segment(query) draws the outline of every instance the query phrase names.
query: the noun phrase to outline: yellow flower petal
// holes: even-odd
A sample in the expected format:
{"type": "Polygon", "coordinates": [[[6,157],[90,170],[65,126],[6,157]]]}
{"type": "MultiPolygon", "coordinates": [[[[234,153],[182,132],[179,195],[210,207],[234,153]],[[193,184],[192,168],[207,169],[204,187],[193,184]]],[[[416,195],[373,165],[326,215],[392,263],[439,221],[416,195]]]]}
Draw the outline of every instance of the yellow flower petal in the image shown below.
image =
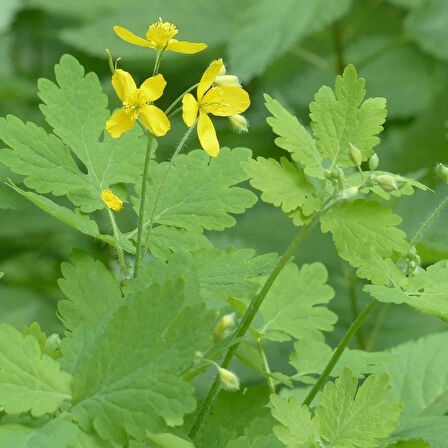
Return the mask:
{"type": "Polygon", "coordinates": [[[209,116],[205,112],[201,110],[198,123],[198,134],[199,140],[203,149],[212,157],[216,157],[218,154],[220,149],[218,140],[217,139],[216,132],[212,122],[209,116]]]}
{"type": "Polygon", "coordinates": [[[199,102],[206,92],[212,85],[215,79],[218,75],[220,71],[223,66],[222,60],[214,60],[210,65],[203,74],[197,89],[197,97],[199,102]]]}
{"type": "Polygon", "coordinates": [[[144,81],[140,87],[140,93],[139,100],[140,104],[148,102],[152,102],[161,97],[163,93],[164,89],[167,84],[162,74],[157,75],[149,78],[144,81]]]}
{"type": "Polygon", "coordinates": [[[134,94],[137,89],[135,82],[130,73],[120,69],[117,69],[114,73],[112,77],[112,84],[118,96],[123,103],[128,98],[133,94],[134,94]]]}
{"type": "Polygon", "coordinates": [[[158,49],[163,49],[168,43],[178,32],[176,26],[168,22],[163,22],[161,18],[159,18],[159,21],[149,27],[146,34],[147,41],[152,41],[158,49]]]}
{"type": "Polygon", "coordinates": [[[196,120],[198,113],[199,107],[198,103],[192,94],[188,93],[183,96],[182,102],[182,114],[183,120],[188,127],[192,127],[196,120]]]}
{"type": "Polygon", "coordinates": [[[169,41],[167,46],[167,50],[180,53],[187,54],[193,54],[204,50],[208,46],[204,43],[192,43],[184,41],[180,41],[173,39],[169,41]]]}
{"type": "Polygon", "coordinates": [[[148,129],[150,132],[156,136],[163,136],[169,131],[170,127],[170,123],[167,117],[163,111],[157,107],[152,105],[145,105],[139,109],[141,119],[143,123],[148,129]]]}
{"type": "Polygon", "coordinates": [[[123,207],[123,201],[118,198],[111,190],[107,189],[106,189],[102,191],[101,196],[102,200],[104,201],[108,208],[109,208],[117,212],[121,211],[123,207]]]}
{"type": "Polygon", "coordinates": [[[242,88],[231,86],[219,86],[209,90],[203,98],[201,102],[201,107],[205,110],[217,116],[229,116],[239,114],[245,111],[250,105],[250,99],[248,93],[242,88]]]}
{"type": "Polygon", "coordinates": [[[152,48],[155,49],[156,47],[153,43],[149,41],[134,34],[125,28],[120,26],[114,26],[114,30],[117,35],[122,39],[126,41],[135,45],[152,48]]]}
{"type": "Polygon", "coordinates": [[[124,109],[120,109],[114,113],[106,123],[106,129],[110,134],[114,138],[118,138],[125,132],[131,129],[134,125],[136,119],[136,115],[135,110],[124,109]]]}

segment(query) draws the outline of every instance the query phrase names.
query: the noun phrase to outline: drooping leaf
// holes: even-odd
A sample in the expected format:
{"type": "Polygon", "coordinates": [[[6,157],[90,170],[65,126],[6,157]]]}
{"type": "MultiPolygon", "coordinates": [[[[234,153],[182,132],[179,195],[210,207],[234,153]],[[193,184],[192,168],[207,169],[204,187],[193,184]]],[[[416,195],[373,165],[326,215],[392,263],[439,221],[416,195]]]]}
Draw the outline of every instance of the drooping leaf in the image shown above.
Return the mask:
{"type": "Polygon", "coordinates": [[[194,410],[195,404],[192,386],[177,376],[180,370],[193,360],[196,351],[203,350],[210,340],[216,313],[205,311],[203,304],[186,306],[184,302],[184,281],[167,281],[161,286],[154,284],[140,293],[134,295],[116,311],[102,332],[98,334],[83,357],[73,380],[73,416],[87,432],[93,429],[103,438],[124,444],[128,434],[136,438],[143,438],[147,430],[154,432],[165,432],[166,425],[172,426],[182,424],[184,414],[194,410]]]}
{"type": "Polygon", "coordinates": [[[65,400],[70,399],[71,395],[70,385],[71,375],[61,371],[58,363],[46,355],[42,355],[38,341],[33,337],[25,337],[12,327],[6,324],[0,324],[0,405],[4,407],[5,411],[12,414],[30,411],[32,415],[37,417],[57,410],[65,400]]]}

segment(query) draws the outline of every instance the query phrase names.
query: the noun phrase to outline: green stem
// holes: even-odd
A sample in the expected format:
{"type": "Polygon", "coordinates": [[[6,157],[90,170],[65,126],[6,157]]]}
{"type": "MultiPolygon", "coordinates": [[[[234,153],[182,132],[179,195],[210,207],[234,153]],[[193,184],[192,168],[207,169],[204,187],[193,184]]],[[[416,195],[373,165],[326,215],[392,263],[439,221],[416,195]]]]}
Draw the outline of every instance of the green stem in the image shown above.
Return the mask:
{"type": "Polygon", "coordinates": [[[366,344],[365,350],[368,351],[372,350],[375,344],[385,319],[385,317],[391,305],[391,303],[384,304],[384,302],[381,307],[375,320],[373,328],[370,336],[366,344]]]}
{"type": "Polygon", "coordinates": [[[325,59],[306,49],[302,47],[295,47],[290,51],[295,55],[301,58],[307,62],[324,71],[328,73],[332,73],[329,65],[325,59]]]}
{"type": "MultiPolygon", "coordinates": [[[[246,311],[236,331],[233,336],[234,339],[238,338],[241,339],[247,332],[267,294],[280,273],[284,267],[289,261],[317,219],[317,215],[311,223],[303,227],[279,261],[267,279],[259,293],[254,297],[246,311]]],[[[220,384],[219,376],[217,375],[214,380],[205,399],[202,403],[190,432],[190,438],[194,439],[197,435],[217,395],[220,384]]],[[[228,368],[239,346],[239,342],[231,346],[227,352],[225,357],[221,365],[222,368],[228,368]]]]}
{"type": "Polygon", "coordinates": [[[361,68],[367,65],[388,52],[400,46],[405,43],[408,39],[404,36],[400,36],[388,42],[376,50],[362,58],[357,64],[357,68],[361,68]]]}
{"type": "Polygon", "coordinates": [[[176,109],[168,115],[166,116],[170,119],[178,113],[182,111],[182,106],[176,109]]]}
{"type": "Polygon", "coordinates": [[[196,88],[197,86],[198,88],[199,83],[196,83],[196,84],[192,86],[181,94],[179,97],[177,97],[175,101],[165,110],[165,114],[168,115],[173,108],[181,101],[184,95],[190,92],[196,88]]]}
{"type": "Polygon", "coordinates": [[[116,246],[122,279],[122,283],[126,276],[127,272],[125,260],[124,253],[119,244],[120,238],[120,233],[114,216],[111,210],[112,209],[107,208],[113,231],[115,242],[116,240],[116,246]]]}
{"type": "Polygon", "coordinates": [[[162,56],[163,52],[164,51],[158,50],[157,51],[156,59],[153,71],[153,76],[155,76],[158,74],[160,66],[162,56]]]}
{"type": "Polygon", "coordinates": [[[341,23],[337,21],[333,26],[334,45],[336,54],[336,69],[337,73],[342,74],[344,70],[345,66],[344,48],[343,47],[342,34],[341,23]]]}
{"type": "Polygon", "coordinates": [[[377,307],[378,303],[377,301],[372,301],[358,316],[353,322],[336,349],[321,375],[303,402],[304,405],[310,406],[310,405],[317,394],[328,378],[339,359],[343,353],[349,342],[365,320],[373,311],[377,307]]]}
{"type": "Polygon", "coordinates": [[[196,121],[187,131],[182,139],[179,143],[171,159],[157,190],[149,221],[147,222],[148,228],[146,235],[145,244],[145,254],[148,247],[149,240],[151,231],[153,227],[158,205],[161,195],[164,186],[169,173],[174,165],[175,160],[184,147],[189,137],[195,128],[197,123],[197,119],[196,121]]]}
{"type": "Polygon", "coordinates": [[[135,255],[134,270],[134,277],[136,277],[138,273],[141,261],[142,243],[143,238],[144,220],[146,204],[146,193],[149,173],[149,169],[153,139],[152,135],[147,133],[148,140],[144,165],[142,184],[141,190],[140,201],[139,213],[138,220],[138,230],[136,251],[135,255]]]}
{"type": "MultiPolygon", "coordinates": [[[[352,311],[354,321],[358,317],[359,313],[360,313],[356,288],[357,282],[357,277],[351,271],[348,275],[347,279],[349,283],[349,294],[352,311]]],[[[361,327],[356,334],[359,348],[364,350],[366,345],[363,333],[361,327]]]]}
{"type": "Polygon", "coordinates": [[[440,213],[444,207],[448,204],[448,196],[443,200],[442,200],[438,206],[432,211],[420,228],[416,233],[409,244],[414,245],[419,242],[420,239],[440,213]]]}
{"type": "Polygon", "coordinates": [[[268,385],[269,388],[271,393],[275,394],[275,386],[271,373],[270,367],[261,340],[257,339],[257,344],[258,350],[262,359],[263,365],[266,372],[267,373],[266,378],[268,385]]]}

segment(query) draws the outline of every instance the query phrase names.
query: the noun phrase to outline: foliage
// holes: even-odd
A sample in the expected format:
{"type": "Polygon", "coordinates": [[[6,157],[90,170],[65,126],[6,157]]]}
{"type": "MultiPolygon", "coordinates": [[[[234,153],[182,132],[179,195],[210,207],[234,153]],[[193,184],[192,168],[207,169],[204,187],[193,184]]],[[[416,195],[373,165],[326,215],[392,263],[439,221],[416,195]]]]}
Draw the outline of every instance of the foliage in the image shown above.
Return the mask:
{"type": "Polygon", "coordinates": [[[448,385],[447,381],[448,249],[446,234],[448,167],[431,172],[435,162],[446,163],[447,131],[447,5],[441,0],[313,0],[201,2],[153,1],[150,8],[137,0],[27,1],[0,5],[0,113],[0,242],[0,446],[14,448],[247,448],[447,448],[448,385]],[[193,91],[209,62],[224,56],[226,76],[207,68],[199,90],[211,88],[214,100],[194,124],[177,118],[191,106],[181,92],[193,91]],[[142,111],[154,110],[153,101],[147,101],[148,78],[160,71],[168,83],[156,107],[172,122],[167,136],[153,131],[142,111]],[[153,23],[151,45],[143,48],[117,38],[112,26],[124,26],[139,36],[153,23]],[[112,114],[133,120],[136,106],[142,120],[118,139],[105,126],[112,114]],[[208,49],[192,55],[168,52],[171,39],[208,43],[208,49]],[[112,95],[109,69],[116,74],[117,66],[132,73],[141,90],[112,82],[119,99],[112,95]],[[214,137],[215,129],[224,144],[213,158],[203,150],[214,137]],[[252,102],[246,118],[233,116],[243,112],[241,81],[252,102]],[[229,120],[242,131],[250,124],[250,133],[231,134],[229,120]],[[206,110],[216,115],[211,126],[206,110]],[[175,23],[180,33],[160,19],[175,23]],[[108,68],[104,48],[110,48],[108,68]],[[127,87],[135,96],[126,99],[127,87]]]}

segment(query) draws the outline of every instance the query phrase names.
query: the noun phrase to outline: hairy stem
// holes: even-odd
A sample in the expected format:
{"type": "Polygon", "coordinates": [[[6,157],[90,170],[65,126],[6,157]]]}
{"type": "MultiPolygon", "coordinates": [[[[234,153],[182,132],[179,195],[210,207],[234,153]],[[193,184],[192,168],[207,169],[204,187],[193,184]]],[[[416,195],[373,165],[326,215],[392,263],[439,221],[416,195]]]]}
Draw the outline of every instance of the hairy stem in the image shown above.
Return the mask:
{"type": "Polygon", "coordinates": [[[265,370],[267,374],[266,377],[267,383],[271,393],[275,393],[275,385],[272,377],[270,368],[263,345],[261,340],[257,339],[257,344],[258,350],[262,359],[263,365],[265,370]]]}
{"type": "Polygon", "coordinates": [[[148,139],[146,152],[144,164],[144,168],[142,182],[140,198],[140,203],[138,221],[138,226],[137,243],[135,256],[134,269],[134,277],[136,277],[138,273],[141,261],[142,245],[143,238],[144,220],[146,204],[146,194],[149,172],[149,168],[151,156],[153,140],[152,134],[147,133],[148,139]]]}
{"type": "Polygon", "coordinates": [[[351,339],[355,334],[365,320],[373,311],[377,307],[378,303],[377,301],[372,301],[358,316],[353,322],[336,349],[321,375],[303,402],[304,405],[310,406],[310,405],[317,394],[328,378],[348,344],[351,339]]]}
{"type": "MultiPolygon", "coordinates": [[[[357,282],[357,278],[355,274],[351,272],[347,274],[347,279],[349,286],[349,293],[351,308],[352,309],[353,321],[357,318],[360,312],[356,288],[357,282]]],[[[360,349],[364,350],[366,345],[362,329],[361,327],[356,334],[358,345],[360,349]]]]}
{"type": "Polygon", "coordinates": [[[184,95],[190,92],[196,88],[197,86],[198,88],[199,83],[197,83],[195,84],[185,91],[178,97],[174,101],[165,111],[165,114],[168,115],[171,111],[182,99],[184,95]]]}
{"type": "Polygon", "coordinates": [[[145,242],[145,255],[148,246],[150,235],[154,222],[156,215],[158,205],[161,195],[164,186],[169,173],[174,165],[176,159],[178,155],[183,149],[189,137],[195,128],[197,123],[197,119],[196,121],[187,131],[178,145],[163,176],[157,190],[149,221],[148,221],[147,225],[148,225],[145,242]]]}
{"type": "Polygon", "coordinates": [[[411,245],[414,245],[419,242],[420,239],[440,213],[444,207],[448,204],[448,195],[446,198],[442,200],[438,206],[432,211],[411,240],[411,245]]]}
{"type": "MultiPolygon", "coordinates": [[[[292,256],[310,230],[317,218],[317,215],[311,223],[303,227],[279,261],[267,279],[259,293],[254,297],[242,318],[238,327],[233,336],[233,339],[240,339],[246,334],[267,294],[280,273],[284,267],[289,261],[292,256]]],[[[220,384],[219,376],[217,375],[214,380],[205,399],[202,403],[195,420],[189,435],[193,439],[196,437],[217,395],[220,384]]],[[[228,368],[239,346],[239,341],[229,348],[221,365],[222,368],[228,368]]]]}
{"type": "Polygon", "coordinates": [[[385,317],[392,303],[383,303],[380,308],[375,320],[372,331],[368,340],[367,341],[365,349],[367,351],[371,351],[375,344],[385,319],[385,317]]]}
{"type": "Polygon", "coordinates": [[[120,233],[114,216],[111,210],[112,209],[107,208],[107,209],[112,227],[115,241],[116,243],[116,249],[117,251],[121,274],[122,280],[122,284],[126,276],[127,272],[125,260],[124,253],[119,244],[120,238],[120,233]]]}

